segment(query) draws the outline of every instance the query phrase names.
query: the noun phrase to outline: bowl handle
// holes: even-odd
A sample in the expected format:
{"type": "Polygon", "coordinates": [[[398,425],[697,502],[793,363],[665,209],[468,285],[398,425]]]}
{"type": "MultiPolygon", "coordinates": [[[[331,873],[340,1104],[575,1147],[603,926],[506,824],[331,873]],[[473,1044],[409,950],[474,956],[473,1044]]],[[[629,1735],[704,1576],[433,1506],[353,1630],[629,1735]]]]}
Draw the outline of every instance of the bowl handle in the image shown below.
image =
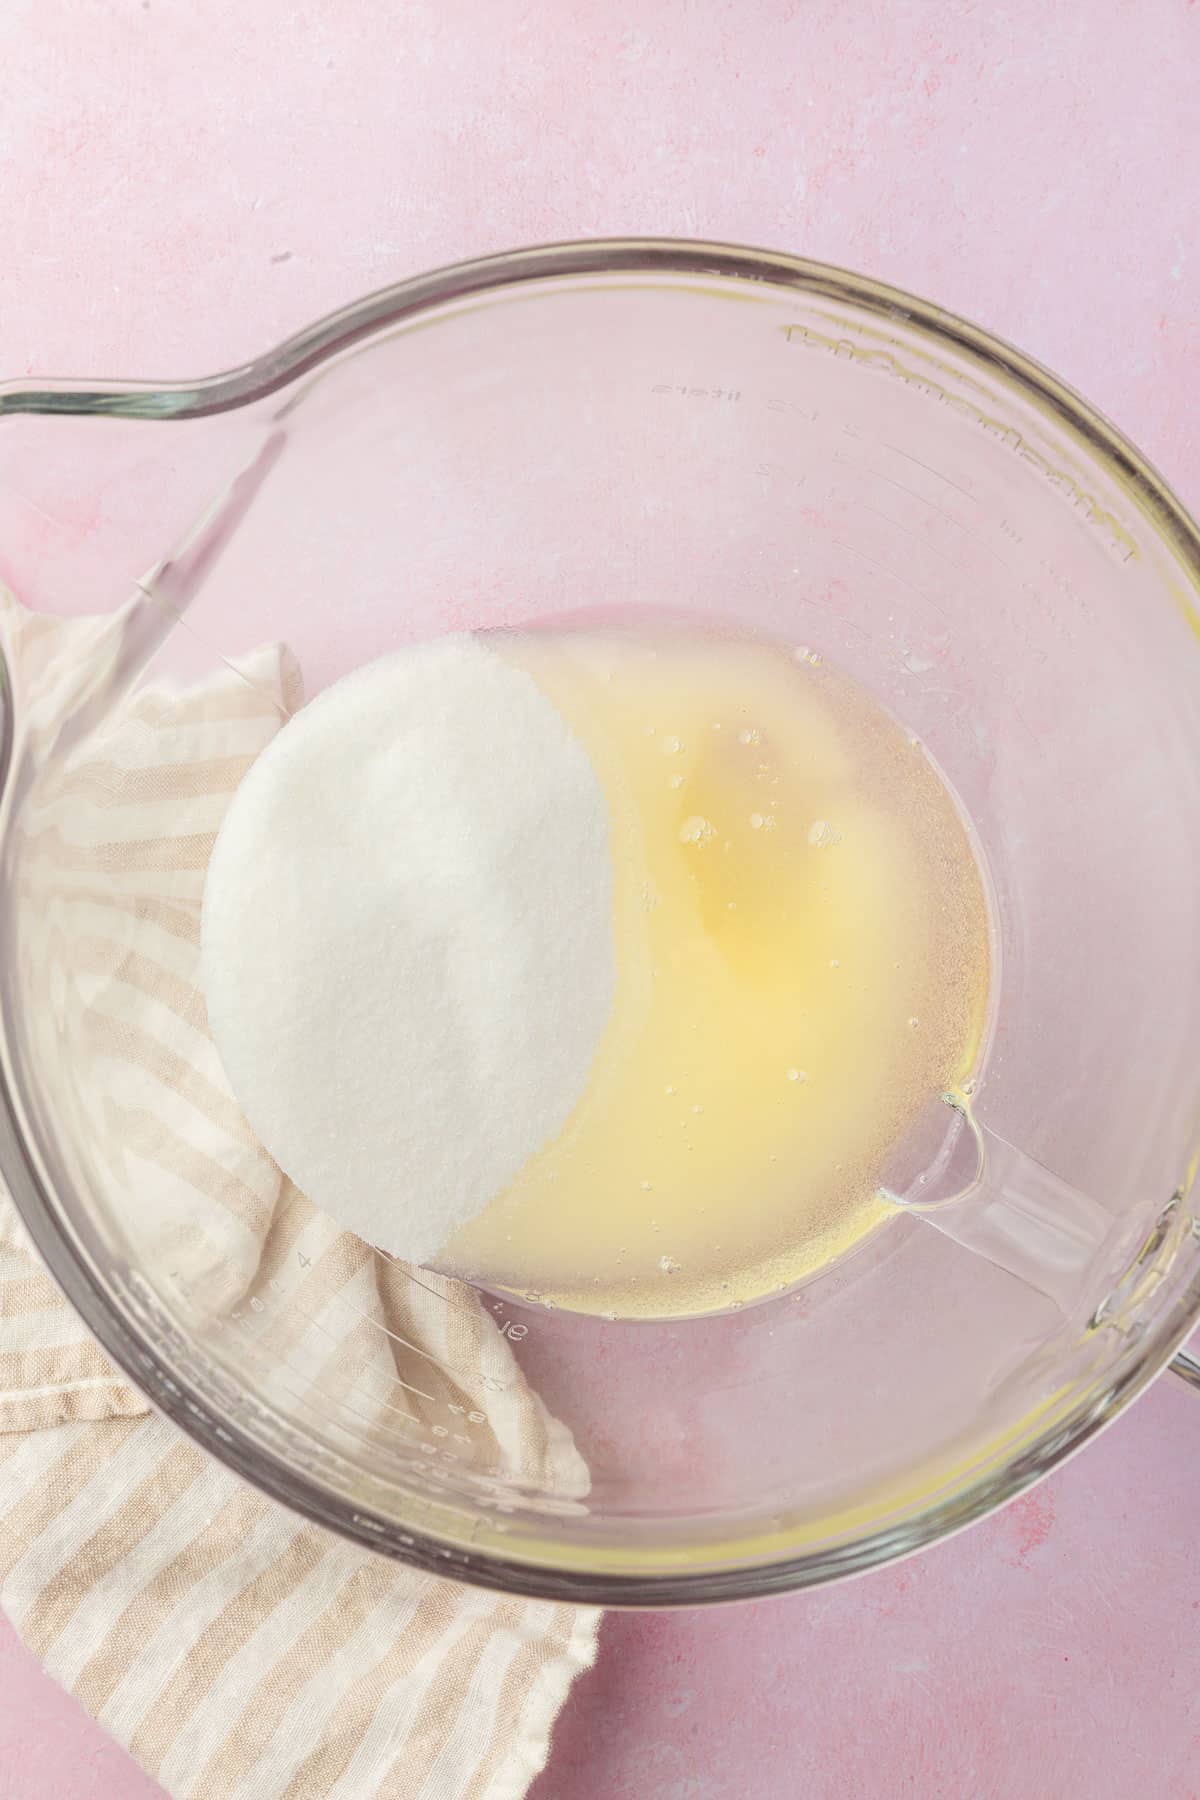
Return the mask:
{"type": "Polygon", "coordinates": [[[999,1266],[1053,1300],[1066,1315],[1074,1314],[1089,1291],[1108,1292],[1100,1276],[1123,1226],[1096,1199],[1079,1191],[1029,1154],[979,1122],[964,1096],[947,1092],[924,1109],[903,1141],[894,1147],[879,1190],[883,1198],[941,1232],[968,1251],[999,1266]]]}

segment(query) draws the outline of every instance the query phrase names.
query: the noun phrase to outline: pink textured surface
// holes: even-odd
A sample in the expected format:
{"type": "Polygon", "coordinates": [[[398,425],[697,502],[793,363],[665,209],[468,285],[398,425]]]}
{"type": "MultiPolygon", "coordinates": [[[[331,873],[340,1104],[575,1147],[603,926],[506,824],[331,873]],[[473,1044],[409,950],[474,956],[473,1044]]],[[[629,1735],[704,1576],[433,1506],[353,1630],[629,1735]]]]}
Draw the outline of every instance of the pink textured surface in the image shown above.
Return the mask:
{"type": "MultiPolygon", "coordinates": [[[[914,0],[555,0],[334,5],[332,0],[209,0],[9,0],[0,10],[0,374],[188,375],[233,362],[364,290],[445,259],[550,237],[650,231],[756,241],[859,267],[940,299],[1037,353],[1125,426],[1194,506],[1200,502],[1200,272],[1196,239],[1200,6],[1193,0],[1022,0],[987,7],[914,0]]],[[[571,1699],[536,1800],[962,1800],[1189,1798],[1200,1787],[1200,1408],[1182,1388],[1163,1384],[1084,1456],[999,1518],[917,1561],[839,1589],[719,1614],[610,1618],[598,1666],[571,1699]]],[[[157,1792],[0,1629],[0,1800],[140,1800],[157,1792]]],[[[51,528],[85,530],[66,507],[51,528]]]]}

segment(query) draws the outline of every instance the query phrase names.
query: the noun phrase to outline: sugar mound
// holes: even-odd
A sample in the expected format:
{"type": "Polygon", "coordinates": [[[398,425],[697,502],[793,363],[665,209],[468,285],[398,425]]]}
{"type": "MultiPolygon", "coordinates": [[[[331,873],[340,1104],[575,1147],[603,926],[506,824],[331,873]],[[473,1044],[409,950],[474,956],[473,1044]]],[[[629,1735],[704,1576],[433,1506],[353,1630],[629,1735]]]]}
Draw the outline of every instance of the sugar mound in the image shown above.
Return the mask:
{"type": "Polygon", "coordinates": [[[560,1133],[581,1094],[612,1005],[615,977],[608,814],[601,786],[582,746],[530,676],[478,637],[458,635],[389,655],[334,684],[292,719],[252,765],[224,818],[209,864],[202,912],[202,969],[210,1026],[226,1073],[248,1121],[272,1156],[312,1201],[366,1240],[412,1262],[431,1261],[459,1228],[511,1182],[529,1156],[560,1133]]]}

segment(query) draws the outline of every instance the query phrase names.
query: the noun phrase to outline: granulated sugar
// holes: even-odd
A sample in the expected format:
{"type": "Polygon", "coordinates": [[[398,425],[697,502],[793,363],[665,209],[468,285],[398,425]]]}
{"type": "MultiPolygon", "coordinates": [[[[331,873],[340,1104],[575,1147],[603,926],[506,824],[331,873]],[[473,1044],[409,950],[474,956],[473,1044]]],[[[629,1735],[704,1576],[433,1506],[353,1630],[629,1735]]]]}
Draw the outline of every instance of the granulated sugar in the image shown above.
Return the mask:
{"type": "Polygon", "coordinates": [[[478,638],[464,634],[396,653],[362,668],[322,693],[286,726],[242,781],[221,828],[209,867],[202,918],[203,977],[211,1029],[234,1093],[265,1148],[312,1201],[366,1240],[412,1262],[427,1261],[514,1178],[528,1157],[561,1131],[581,1094],[612,1004],[615,979],[609,827],[605,799],[586,753],[533,680],[478,638]]]}

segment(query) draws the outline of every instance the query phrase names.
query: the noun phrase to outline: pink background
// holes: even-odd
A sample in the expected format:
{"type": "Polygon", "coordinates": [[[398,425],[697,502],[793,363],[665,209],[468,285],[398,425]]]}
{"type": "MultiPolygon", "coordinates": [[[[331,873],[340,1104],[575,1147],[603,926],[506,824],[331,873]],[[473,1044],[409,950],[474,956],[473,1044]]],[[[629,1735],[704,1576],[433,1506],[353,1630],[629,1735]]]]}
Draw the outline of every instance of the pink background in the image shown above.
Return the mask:
{"type": "MultiPolygon", "coordinates": [[[[0,379],[28,374],[186,377],[234,362],[359,293],[436,262],[533,240],[626,232],[708,235],[796,250],[881,275],[963,311],[1041,357],[1124,425],[1192,505],[1200,504],[1200,6],[1193,0],[1021,0],[1005,6],[870,0],[346,0],[5,0],[0,9],[0,379]]],[[[1068,1469],[980,1528],[914,1562],[832,1590],[719,1613],[609,1618],[596,1671],[576,1686],[535,1800],[1049,1800],[1086,1793],[1093,1800],[1186,1800],[1200,1789],[1200,1401],[1167,1381],[1068,1469]]],[[[0,1800],[142,1800],[158,1792],[44,1676],[0,1624],[0,1800]]],[[[90,526],[66,506],[48,528],[76,538],[90,526]]]]}

